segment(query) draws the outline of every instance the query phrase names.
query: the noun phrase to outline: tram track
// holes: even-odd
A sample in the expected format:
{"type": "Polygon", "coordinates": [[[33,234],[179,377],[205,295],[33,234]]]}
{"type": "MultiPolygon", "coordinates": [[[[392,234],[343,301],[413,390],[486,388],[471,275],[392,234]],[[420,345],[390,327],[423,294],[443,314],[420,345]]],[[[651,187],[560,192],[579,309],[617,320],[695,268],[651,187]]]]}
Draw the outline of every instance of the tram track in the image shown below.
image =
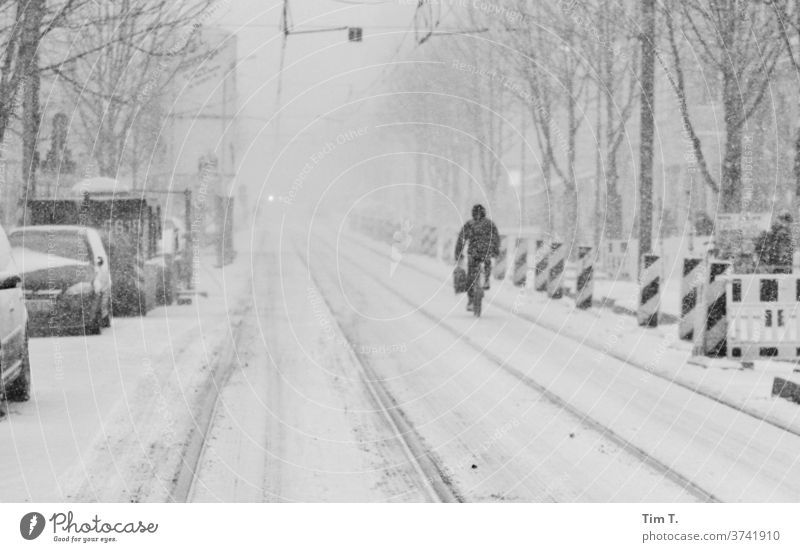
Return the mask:
{"type": "MultiPolygon", "coordinates": [[[[538,394],[547,401],[597,432],[624,451],[659,473],[697,499],[706,502],[719,502],[718,498],[660,460],[650,454],[610,428],[574,406],[557,394],[513,366],[498,355],[488,350],[428,310],[422,307],[415,301],[399,291],[394,287],[386,284],[385,279],[375,275],[373,271],[338,249],[338,259],[345,261],[405,304],[412,307],[420,314],[467,345],[478,354],[538,394]]],[[[329,251],[336,251],[335,246],[327,239],[317,235],[318,242],[325,244],[329,251]]]]}
{"type": "Polygon", "coordinates": [[[373,404],[378,408],[413,469],[422,483],[428,497],[435,502],[463,502],[463,498],[450,479],[436,457],[428,450],[419,434],[406,417],[394,398],[385,387],[366,359],[361,358],[353,344],[353,339],[339,323],[333,313],[332,307],[310,266],[296,246],[293,253],[299,257],[301,262],[307,271],[310,282],[323,302],[326,313],[334,326],[336,331],[346,344],[353,363],[359,370],[362,382],[373,404]]]}

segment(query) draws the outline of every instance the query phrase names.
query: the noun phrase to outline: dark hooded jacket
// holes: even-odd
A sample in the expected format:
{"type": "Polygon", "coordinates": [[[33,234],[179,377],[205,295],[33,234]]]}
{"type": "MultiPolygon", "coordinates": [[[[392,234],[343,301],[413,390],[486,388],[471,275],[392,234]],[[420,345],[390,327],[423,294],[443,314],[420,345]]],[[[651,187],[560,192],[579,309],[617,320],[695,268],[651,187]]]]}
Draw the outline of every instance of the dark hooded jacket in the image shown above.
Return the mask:
{"type": "Polygon", "coordinates": [[[462,228],[459,233],[455,249],[455,255],[458,259],[462,252],[465,241],[469,243],[468,250],[468,255],[471,257],[487,258],[499,256],[500,238],[498,230],[495,224],[489,219],[484,216],[477,219],[469,220],[462,228]]]}

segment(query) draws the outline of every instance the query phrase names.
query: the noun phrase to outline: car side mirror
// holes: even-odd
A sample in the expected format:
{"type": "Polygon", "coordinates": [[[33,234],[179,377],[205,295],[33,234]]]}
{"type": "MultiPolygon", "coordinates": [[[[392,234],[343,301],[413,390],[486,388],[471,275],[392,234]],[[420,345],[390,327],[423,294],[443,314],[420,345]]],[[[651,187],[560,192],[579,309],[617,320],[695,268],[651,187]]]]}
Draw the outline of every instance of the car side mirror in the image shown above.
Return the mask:
{"type": "Polygon", "coordinates": [[[23,279],[17,274],[12,274],[10,275],[0,276],[0,290],[4,290],[13,289],[17,287],[23,279]]]}
{"type": "Polygon", "coordinates": [[[99,267],[104,265],[104,260],[102,257],[98,257],[97,260],[97,266],[99,267]]]}

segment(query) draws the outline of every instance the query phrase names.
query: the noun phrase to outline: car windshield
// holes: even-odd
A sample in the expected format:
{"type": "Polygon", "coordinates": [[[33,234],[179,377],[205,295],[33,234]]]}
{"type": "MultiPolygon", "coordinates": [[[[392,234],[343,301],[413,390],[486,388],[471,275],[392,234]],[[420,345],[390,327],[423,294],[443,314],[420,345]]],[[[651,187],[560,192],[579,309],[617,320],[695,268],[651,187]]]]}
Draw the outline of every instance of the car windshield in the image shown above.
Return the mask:
{"type": "Polygon", "coordinates": [[[85,241],[81,235],[62,231],[23,231],[13,233],[10,237],[11,247],[20,247],[38,252],[85,262],[89,262],[89,252],[85,241]]]}

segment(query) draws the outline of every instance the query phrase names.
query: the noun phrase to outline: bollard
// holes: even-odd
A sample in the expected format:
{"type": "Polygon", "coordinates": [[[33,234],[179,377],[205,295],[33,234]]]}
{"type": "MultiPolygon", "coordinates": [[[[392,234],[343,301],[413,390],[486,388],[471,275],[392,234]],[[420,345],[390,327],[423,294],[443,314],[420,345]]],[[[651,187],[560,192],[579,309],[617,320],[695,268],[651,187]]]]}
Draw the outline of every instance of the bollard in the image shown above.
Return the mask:
{"type": "Polygon", "coordinates": [[[429,225],[423,225],[420,240],[420,253],[428,256],[435,257],[437,253],[437,228],[429,225]]]}
{"type": "Polygon", "coordinates": [[[548,264],[547,271],[548,275],[547,286],[547,293],[550,298],[559,299],[563,297],[563,291],[562,286],[564,273],[565,255],[564,248],[562,243],[552,243],[550,247],[550,254],[548,260],[548,264]]]}
{"type": "Polygon", "coordinates": [[[591,256],[592,251],[592,247],[582,246],[579,249],[579,260],[580,266],[576,284],[576,307],[580,309],[587,309],[591,308],[593,300],[593,287],[594,265],[594,260],[591,256]]]}
{"type": "Polygon", "coordinates": [[[546,290],[548,279],[548,273],[547,269],[549,261],[549,248],[544,240],[536,240],[536,253],[534,259],[534,286],[535,290],[540,291],[546,290]]]}
{"type": "Polygon", "coordinates": [[[512,281],[515,286],[524,286],[526,282],[528,247],[528,240],[525,238],[518,238],[515,250],[514,261],[513,266],[512,281]]]}
{"type": "Polygon", "coordinates": [[[695,311],[697,304],[703,278],[703,258],[684,258],[681,288],[681,303],[679,327],[679,339],[689,341],[693,341],[697,317],[695,311]]]}
{"type": "Polygon", "coordinates": [[[501,280],[505,277],[507,269],[508,247],[508,236],[500,236],[499,254],[494,265],[492,273],[495,279],[501,280]]]}
{"type": "Polygon", "coordinates": [[[449,264],[453,263],[454,261],[453,255],[457,231],[451,228],[440,228],[437,234],[437,258],[444,263],[449,264]]]}
{"type": "Polygon", "coordinates": [[[660,257],[655,255],[643,255],[640,282],[640,298],[637,316],[639,326],[648,327],[657,327],[660,302],[660,291],[661,269],[660,257]]]}
{"type": "Polygon", "coordinates": [[[709,264],[709,277],[706,292],[706,322],[704,340],[705,354],[712,356],[725,356],[727,351],[726,283],[724,277],[731,267],[731,262],[715,261],[709,264]]]}
{"type": "Polygon", "coordinates": [[[726,283],[724,277],[732,265],[728,261],[710,261],[707,268],[704,272],[704,288],[699,295],[702,299],[702,304],[697,307],[693,355],[725,356],[727,352],[726,283]]]}

